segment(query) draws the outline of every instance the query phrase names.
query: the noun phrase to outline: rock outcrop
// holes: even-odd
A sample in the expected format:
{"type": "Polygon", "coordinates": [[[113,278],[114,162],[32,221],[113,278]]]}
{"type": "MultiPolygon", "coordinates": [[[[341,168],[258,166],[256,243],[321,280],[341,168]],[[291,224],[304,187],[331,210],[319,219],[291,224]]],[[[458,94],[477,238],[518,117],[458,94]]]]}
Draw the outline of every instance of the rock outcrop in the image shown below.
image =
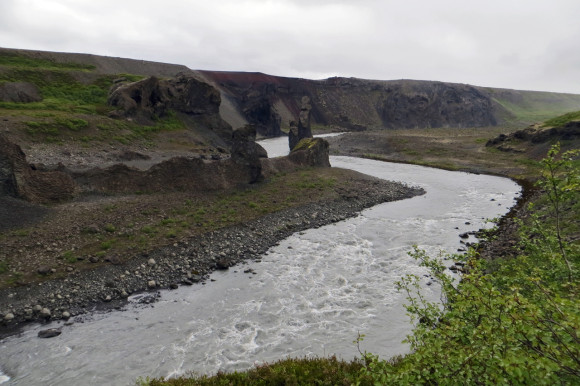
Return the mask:
{"type": "Polygon", "coordinates": [[[493,114],[493,104],[489,97],[474,87],[466,85],[462,85],[433,82],[413,82],[407,85],[394,85],[383,90],[384,94],[377,106],[377,110],[386,128],[419,128],[495,126],[497,122],[493,114]]]}
{"type": "Polygon", "coordinates": [[[313,80],[277,77],[256,73],[229,73],[205,71],[201,73],[219,88],[220,92],[231,100],[238,113],[250,123],[255,123],[259,133],[266,136],[279,135],[279,121],[270,119],[271,113],[280,116],[282,128],[291,129],[288,125],[291,121],[299,122],[301,111],[301,98],[305,96],[309,97],[311,106],[310,116],[312,125],[333,126],[338,130],[393,129],[405,128],[470,127],[495,126],[501,113],[500,107],[487,90],[467,85],[430,81],[397,80],[391,81],[370,80],[337,77],[324,80],[313,80]]]}
{"type": "Polygon", "coordinates": [[[288,156],[265,159],[261,159],[262,167],[262,173],[266,179],[278,173],[284,173],[291,172],[304,167],[330,167],[329,156],[329,145],[327,141],[321,138],[305,138],[300,141],[296,147],[292,150],[288,156]]]}
{"type": "Polygon", "coordinates": [[[39,89],[34,84],[27,82],[5,82],[0,84],[0,101],[5,102],[28,103],[41,101],[42,97],[39,89]]]}
{"type": "Polygon", "coordinates": [[[519,152],[524,151],[518,147],[519,143],[528,142],[535,145],[564,140],[569,140],[580,139],[580,121],[572,121],[561,127],[555,127],[543,128],[538,125],[531,125],[530,127],[507,134],[501,134],[494,138],[489,140],[486,144],[487,147],[495,147],[499,150],[509,152],[519,152]]]}
{"type": "Polygon", "coordinates": [[[232,127],[220,118],[219,111],[221,100],[219,91],[212,86],[189,75],[181,74],[179,76],[166,80],[161,80],[155,77],[149,77],[139,81],[130,83],[120,83],[113,87],[108,98],[108,104],[116,109],[109,114],[115,118],[131,119],[143,125],[150,125],[159,119],[167,116],[172,111],[183,115],[185,123],[196,129],[209,129],[226,142],[231,141],[232,127]]]}
{"type": "Polygon", "coordinates": [[[280,93],[285,93],[284,89],[280,87],[282,78],[267,75],[260,73],[244,73],[200,71],[200,73],[216,84],[219,89],[228,99],[232,101],[238,111],[248,123],[255,126],[258,134],[267,137],[277,137],[282,135],[281,126],[282,118],[276,107],[280,93]]]}
{"type": "Polygon", "coordinates": [[[311,138],[313,137],[310,124],[310,116],[312,108],[310,103],[310,99],[308,96],[304,96],[301,101],[301,107],[298,122],[293,121],[290,123],[289,140],[289,147],[292,151],[300,141],[305,138],[311,138]]]}
{"type": "Polygon", "coordinates": [[[265,149],[255,142],[256,136],[256,128],[252,125],[246,125],[245,127],[238,129],[233,132],[232,148],[231,153],[231,159],[238,164],[247,167],[250,173],[250,183],[254,183],[262,179],[262,168],[260,158],[267,158],[267,153],[265,149]]]}
{"type": "Polygon", "coordinates": [[[75,192],[75,185],[70,175],[61,171],[55,170],[51,171],[37,170],[34,166],[27,163],[25,155],[21,148],[7,139],[4,135],[0,134],[0,195],[4,195],[23,199],[37,203],[43,203],[63,201],[72,198],[75,192]]]}

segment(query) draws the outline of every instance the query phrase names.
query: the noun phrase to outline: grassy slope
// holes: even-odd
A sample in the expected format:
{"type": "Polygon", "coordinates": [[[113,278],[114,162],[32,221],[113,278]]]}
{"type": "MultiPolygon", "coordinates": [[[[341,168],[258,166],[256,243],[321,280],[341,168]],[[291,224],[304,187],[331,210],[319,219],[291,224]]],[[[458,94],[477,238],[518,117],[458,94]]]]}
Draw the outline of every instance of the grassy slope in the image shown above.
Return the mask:
{"type": "Polygon", "coordinates": [[[505,111],[498,111],[499,118],[506,124],[514,126],[523,126],[544,121],[556,116],[580,109],[580,95],[572,94],[531,91],[525,91],[489,88],[482,89],[489,93],[493,101],[500,105],[505,111]]]}
{"type": "Polygon", "coordinates": [[[117,144],[126,145],[136,143],[154,146],[157,134],[167,132],[184,132],[186,127],[174,116],[169,116],[150,126],[140,126],[128,121],[111,120],[107,115],[110,109],[106,103],[109,90],[114,80],[122,77],[131,81],[142,79],[142,75],[122,74],[101,74],[93,64],[65,63],[8,52],[0,52],[0,83],[21,81],[32,83],[38,87],[43,98],[41,102],[24,103],[0,102],[0,115],[6,123],[3,125],[10,128],[10,134],[19,144],[34,143],[50,143],[63,145],[69,143],[80,145],[88,148],[94,143],[117,144]]]}

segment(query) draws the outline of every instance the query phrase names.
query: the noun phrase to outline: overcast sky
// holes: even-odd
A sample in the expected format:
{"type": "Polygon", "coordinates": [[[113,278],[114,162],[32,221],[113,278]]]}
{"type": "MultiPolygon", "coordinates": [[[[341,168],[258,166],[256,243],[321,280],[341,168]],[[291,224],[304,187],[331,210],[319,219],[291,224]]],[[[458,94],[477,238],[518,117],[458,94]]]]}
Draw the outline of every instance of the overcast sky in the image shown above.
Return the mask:
{"type": "Polygon", "coordinates": [[[194,69],[237,71],[257,71],[275,75],[316,79],[338,76],[378,79],[410,79],[433,80],[518,89],[580,93],[580,0],[308,0],[0,0],[0,47],[88,53],[182,64],[194,69]]]}

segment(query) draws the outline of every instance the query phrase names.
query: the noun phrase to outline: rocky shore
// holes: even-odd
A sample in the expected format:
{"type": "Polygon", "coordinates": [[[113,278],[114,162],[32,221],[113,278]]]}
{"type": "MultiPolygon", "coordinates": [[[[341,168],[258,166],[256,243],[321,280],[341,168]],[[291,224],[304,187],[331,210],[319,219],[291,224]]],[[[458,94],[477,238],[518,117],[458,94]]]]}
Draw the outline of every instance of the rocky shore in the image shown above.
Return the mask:
{"type": "Polygon", "coordinates": [[[154,299],[159,289],[174,289],[180,286],[198,285],[208,279],[209,272],[219,269],[228,269],[247,260],[259,260],[261,255],[278,242],[296,232],[325,225],[355,216],[362,210],[380,203],[408,198],[425,193],[422,189],[408,187],[398,183],[369,178],[362,190],[360,184],[353,184],[350,189],[341,192],[341,199],[319,202],[266,215],[258,219],[234,226],[217,230],[149,252],[122,264],[109,264],[90,271],[74,272],[64,279],[52,280],[25,286],[0,290],[0,338],[16,333],[25,323],[64,319],[73,321],[79,316],[98,309],[120,309],[131,294],[147,291],[153,295],[148,299],[154,299]]]}

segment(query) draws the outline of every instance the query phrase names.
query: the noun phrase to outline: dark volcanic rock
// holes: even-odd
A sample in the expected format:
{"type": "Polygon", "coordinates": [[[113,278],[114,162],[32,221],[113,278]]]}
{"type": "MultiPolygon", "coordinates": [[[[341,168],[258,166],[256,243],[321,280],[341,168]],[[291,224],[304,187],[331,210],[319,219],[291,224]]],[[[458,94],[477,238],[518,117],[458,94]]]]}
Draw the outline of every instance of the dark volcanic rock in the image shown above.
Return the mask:
{"type": "Polygon", "coordinates": [[[310,97],[312,125],[334,126],[337,130],[354,131],[361,131],[367,128],[399,128],[470,127],[493,126],[497,124],[497,103],[493,102],[490,94],[481,89],[467,85],[429,81],[418,81],[406,80],[386,81],[336,77],[323,80],[313,80],[277,77],[256,73],[228,73],[203,71],[204,75],[213,80],[222,93],[227,95],[242,116],[249,122],[257,125],[258,133],[269,136],[279,130],[279,121],[266,118],[275,114],[282,118],[283,122],[299,121],[301,112],[301,98],[305,96],[310,97]],[[261,114],[254,114],[257,110],[261,114]]]}
{"type": "MultiPolygon", "coordinates": [[[[154,165],[149,169],[145,171],[122,164],[117,164],[104,169],[96,168],[85,171],[71,173],[80,191],[98,193],[133,193],[137,191],[152,192],[177,191],[193,191],[200,192],[214,191],[254,182],[261,178],[261,164],[254,164],[252,160],[242,157],[211,161],[207,161],[197,158],[175,157],[154,165]]],[[[257,149],[253,159],[259,161],[257,149]]]]}
{"type": "Polygon", "coordinates": [[[266,152],[266,159],[267,157],[267,153],[260,145],[255,142],[256,134],[256,128],[252,125],[246,125],[246,126],[233,132],[231,159],[236,163],[247,167],[250,173],[250,183],[256,182],[262,178],[261,171],[262,168],[260,160],[266,152]]]}
{"type": "Polygon", "coordinates": [[[71,177],[66,173],[59,171],[51,171],[37,170],[27,163],[25,155],[19,146],[9,141],[4,135],[0,134],[0,195],[7,195],[13,197],[24,199],[28,201],[41,203],[63,201],[72,198],[75,190],[75,186],[71,177]]]}
{"type": "Polygon", "coordinates": [[[492,103],[490,98],[474,87],[463,85],[453,85],[442,83],[413,82],[405,85],[395,85],[387,90],[378,106],[378,112],[387,128],[420,128],[443,127],[473,127],[485,125],[497,125],[496,121],[492,111],[492,103]]]}
{"type": "Polygon", "coordinates": [[[327,141],[321,138],[303,138],[292,151],[288,157],[292,161],[300,165],[308,166],[329,167],[331,166],[329,160],[329,145],[327,141]]]}
{"type": "Polygon", "coordinates": [[[299,115],[299,119],[297,123],[293,121],[290,123],[289,140],[289,147],[292,151],[300,141],[305,138],[311,138],[313,137],[310,124],[310,116],[312,108],[310,102],[310,98],[307,96],[303,96],[301,103],[301,109],[299,115]]]}
{"type": "Polygon", "coordinates": [[[60,329],[52,328],[50,329],[42,330],[38,332],[38,337],[41,338],[50,338],[55,337],[61,335],[62,331],[60,329]]]}
{"type": "Polygon", "coordinates": [[[109,105],[116,108],[110,115],[116,118],[130,118],[141,124],[148,125],[153,124],[158,118],[162,118],[168,115],[171,110],[185,115],[190,124],[196,128],[203,127],[210,130],[227,143],[231,139],[232,127],[219,117],[219,108],[221,101],[220,92],[212,86],[191,76],[181,74],[173,79],[161,80],[153,76],[133,83],[119,83],[112,88],[108,100],[109,105]]]}
{"type": "Polygon", "coordinates": [[[512,151],[516,150],[509,145],[511,144],[519,142],[529,142],[533,144],[537,144],[560,140],[571,140],[580,137],[580,121],[572,121],[561,127],[542,128],[537,125],[533,125],[527,128],[508,134],[501,134],[494,138],[489,140],[486,144],[487,148],[494,146],[503,151],[512,151]]]}
{"type": "Polygon", "coordinates": [[[0,101],[5,102],[28,103],[33,102],[37,102],[42,101],[42,97],[38,88],[33,84],[26,82],[6,82],[0,84],[0,101]]]}
{"type": "Polygon", "coordinates": [[[216,83],[222,92],[236,105],[236,109],[245,119],[250,124],[254,125],[258,133],[266,137],[277,137],[282,135],[281,126],[282,119],[275,105],[279,98],[279,94],[284,91],[280,86],[280,79],[276,77],[260,73],[209,72],[207,71],[200,72],[216,83]]]}
{"type": "Polygon", "coordinates": [[[149,160],[151,157],[145,154],[144,154],[130,150],[124,150],[119,153],[116,156],[117,159],[123,161],[144,160],[149,160]]]}

